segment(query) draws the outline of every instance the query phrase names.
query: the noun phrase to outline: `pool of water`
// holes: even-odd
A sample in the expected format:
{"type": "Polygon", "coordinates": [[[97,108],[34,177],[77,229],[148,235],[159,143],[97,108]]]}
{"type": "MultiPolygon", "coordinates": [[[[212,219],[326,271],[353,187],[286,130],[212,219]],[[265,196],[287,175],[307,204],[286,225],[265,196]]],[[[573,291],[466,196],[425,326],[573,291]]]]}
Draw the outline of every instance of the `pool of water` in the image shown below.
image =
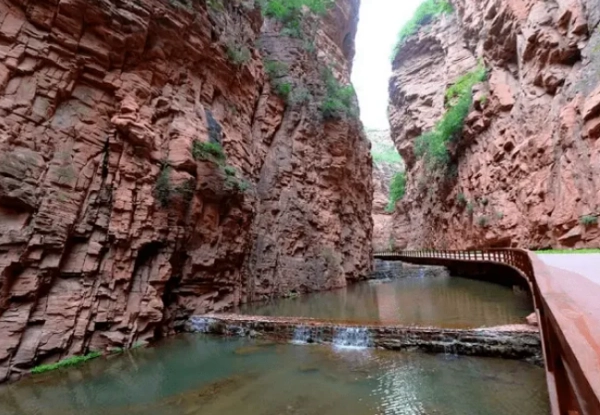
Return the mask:
{"type": "Polygon", "coordinates": [[[317,346],[265,343],[239,338],[221,339],[197,335],[183,335],[166,341],[156,348],[140,349],[114,357],[97,359],[82,366],[37,376],[0,388],[0,415],[306,415],[548,415],[549,410],[543,369],[519,361],[380,351],[372,349],[354,350],[317,346]]]}
{"type": "Polygon", "coordinates": [[[397,324],[459,328],[487,327],[525,322],[525,317],[534,311],[530,298],[523,292],[515,293],[512,288],[486,282],[456,277],[442,276],[410,277],[393,279],[388,282],[374,281],[356,284],[343,289],[262,303],[255,303],[243,306],[238,311],[245,314],[272,316],[307,317],[358,322],[380,322],[397,324]]]}

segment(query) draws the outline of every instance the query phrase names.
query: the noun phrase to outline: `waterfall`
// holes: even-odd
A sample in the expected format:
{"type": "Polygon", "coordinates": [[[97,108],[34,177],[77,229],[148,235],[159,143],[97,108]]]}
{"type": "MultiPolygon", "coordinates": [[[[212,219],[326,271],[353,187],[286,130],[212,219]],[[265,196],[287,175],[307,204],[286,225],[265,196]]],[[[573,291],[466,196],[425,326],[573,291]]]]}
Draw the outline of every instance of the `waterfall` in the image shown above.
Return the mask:
{"type": "Polygon", "coordinates": [[[190,331],[194,332],[205,333],[211,333],[216,322],[214,319],[210,318],[197,316],[193,316],[188,322],[190,331]]]}
{"type": "Polygon", "coordinates": [[[293,344],[304,344],[308,343],[311,338],[311,330],[309,327],[303,326],[296,326],[295,328],[294,335],[292,341],[293,344]]]}
{"type": "Polygon", "coordinates": [[[333,340],[334,347],[351,348],[367,348],[372,344],[369,331],[365,328],[359,327],[336,327],[335,334],[333,340]]]}

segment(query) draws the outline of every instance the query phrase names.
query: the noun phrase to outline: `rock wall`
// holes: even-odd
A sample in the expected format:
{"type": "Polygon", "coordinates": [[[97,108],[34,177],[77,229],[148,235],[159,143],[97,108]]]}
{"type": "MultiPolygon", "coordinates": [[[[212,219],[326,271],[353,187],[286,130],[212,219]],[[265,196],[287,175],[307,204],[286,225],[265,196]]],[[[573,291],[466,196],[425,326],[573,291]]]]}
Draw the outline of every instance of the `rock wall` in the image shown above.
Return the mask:
{"type": "Polygon", "coordinates": [[[421,247],[458,248],[507,246],[529,248],[562,247],[597,247],[600,243],[600,232],[595,219],[600,213],[600,71],[600,4],[595,0],[454,0],[455,13],[437,20],[408,40],[395,58],[393,76],[390,81],[392,138],[407,163],[408,173],[407,195],[397,206],[394,222],[395,238],[398,246],[413,248],[421,247]],[[487,81],[475,86],[473,105],[458,143],[450,147],[451,167],[445,177],[427,169],[413,151],[414,139],[434,126],[444,112],[444,91],[460,76],[476,67],[480,60],[488,69],[487,81]]]}
{"type": "Polygon", "coordinates": [[[166,335],[191,314],[221,310],[232,305],[298,291],[327,289],[366,277],[370,269],[371,217],[371,167],[368,143],[356,118],[323,119],[318,110],[325,93],[320,71],[327,65],[342,83],[349,80],[359,0],[338,0],[323,20],[305,19],[315,39],[284,37],[280,23],[264,19],[253,1],[121,0],[0,0],[0,334],[0,381],[15,377],[35,364],[52,362],[73,354],[131,345],[166,335]],[[295,87],[306,86],[303,100],[282,100],[267,77],[264,63],[267,58],[289,64],[287,75],[295,87]],[[221,144],[225,155],[206,153],[204,143],[221,144]]]}
{"type": "Polygon", "coordinates": [[[393,217],[391,213],[386,210],[389,202],[390,184],[393,176],[399,172],[404,171],[404,164],[398,154],[391,139],[389,130],[367,130],[366,134],[372,145],[373,163],[373,206],[372,210],[373,222],[373,250],[380,251],[389,249],[393,224],[393,217]]]}

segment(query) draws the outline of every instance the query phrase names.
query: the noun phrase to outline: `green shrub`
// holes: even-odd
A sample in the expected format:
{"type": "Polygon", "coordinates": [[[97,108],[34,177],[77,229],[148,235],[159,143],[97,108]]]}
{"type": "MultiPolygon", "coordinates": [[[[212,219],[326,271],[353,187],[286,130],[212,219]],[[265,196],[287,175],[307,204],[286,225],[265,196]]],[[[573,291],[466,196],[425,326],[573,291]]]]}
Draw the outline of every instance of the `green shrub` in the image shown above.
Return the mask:
{"type": "Polygon", "coordinates": [[[220,144],[211,142],[202,142],[194,139],[192,146],[192,154],[195,160],[208,160],[213,161],[219,164],[223,163],[226,157],[222,147],[220,144]]]}
{"type": "Polygon", "coordinates": [[[468,202],[466,206],[466,207],[468,214],[473,214],[474,211],[474,207],[473,203],[469,202],[468,202]]]}
{"type": "Polygon", "coordinates": [[[275,89],[278,96],[286,100],[289,96],[292,90],[292,85],[288,82],[276,82],[275,85],[275,89]]]}
{"type": "Polygon", "coordinates": [[[312,99],[312,95],[309,90],[305,87],[300,86],[294,89],[289,97],[289,102],[292,104],[301,104],[305,102],[308,102],[312,99]]]}
{"type": "Polygon", "coordinates": [[[599,224],[598,223],[598,217],[593,215],[584,215],[586,216],[582,216],[579,220],[579,223],[585,226],[590,226],[599,224]]]}
{"type": "Polygon", "coordinates": [[[52,364],[46,364],[37,366],[31,369],[31,374],[38,374],[46,372],[51,371],[64,367],[68,367],[75,366],[87,361],[101,356],[101,352],[90,352],[89,354],[82,356],[74,356],[60,361],[52,364]]]}
{"type": "Polygon", "coordinates": [[[488,226],[489,222],[489,219],[485,216],[481,216],[477,219],[477,223],[479,226],[484,228],[488,226]]]}
{"type": "Polygon", "coordinates": [[[225,10],[225,7],[221,0],[207,0],[207,4],[210,9],[221,12],[225,10]]]}
{"type": "Polygon", "coordinates": [[[162,207],[167,207],[171,199],[172,194],[173,190],[170,180],[171,167],[165,162],[163,162],[162,168],[157,179],[154,190],[154,196],[159,202],[162,207]]]}
{"type": "Polygon", "coordinates": [[[445,95],[447,104],[448,102],[451,106],[454,100],[470,94],[474,85],[481,82],[485,81],[487,75],[487,71],[484,65],[480,63],[475,70],[468,73],[458,78],[451,87],[448,88],[445,95]]]}
{"type": "Polygon", "coordinates": [[[237,66],[241,66],[248,62],[251,58],[251,53],[249,49],[245,46],[241,46],[233,43],[227,45],[227,54],[231,62],[237,66]]]}
{"type": "Polygon", "coordinates": [[[223,169],[227,177],[228,176],[236,176],[237,171],[236,170],[234,167],[228,165],[223,168],[225,169],[223,169]]]}
{"type": "Polygon", "coordinates": [[[421,27],[426,25],[433,21],[438,15],[449,14],[453,12],[453,6],[446,0],[425,0],[418,8],[411,20],[409,20],[399,32],[397,42],[394,48],[392,59],[393,60],[402,46],[409,37],[417,32],[421,27]]]}
{"type": "Polygon", "coordinates": [[[266,16],[282,22],[284,26],[282,33],[289,36],[296,37],[302,37],[302,30],[301,26],[303,13],[302,10],[306,6],[310,12],[321,15],[325,14],[328,9],[332,6],[334,0],[260,0],[259,3],[263,13],[266,16]]]}
{"type": "Polygon", "coordinates": [[[386,212],[393,212],[395,209],[396,203],[403,198],[406,190],[406,176],[405,172],[399,172],[394,175],[391,181],[390,186],[389,202],[386,208],[386,212]]]}
{"type": "Polygon", "coordinates": [[[236,168],[229,165],[223,166],[223,171],[225,175],[225,187],[230,190],[242,193],[250,188],[250,183],[243,179],[238,177],[238,172],[236,168]]]}
{"type": "Polygon", "coordinates": [[[271,80],[273,80],[284,76],[288,74],[289,68],[287,64],[283,62],[272,60],[268,60],[264,62],[264,68],[265,72],[271,80]]]}
{"type": "Polygon", "coordinates": [[[326,67],[322,71],[322,79],[325,85],[326,90],[326,94],[324,99],[320,106],[320,110],[325,119],[340,118],[344,115],[355,117],[356,113],[353,102],[354,102],[355,92],[353,86],[351,85],[342,86],[337,80],[330,69],[326,67]]]}
{"type": "Polygon", "coordinates": [[[480,197],[480,202],[482,206],[487,206],[489,202],[489,201],[486,197],[482,197],[481,199],[480,197]]]}
{"type": "Polygon", "coordinates": [[[501,220],[502,219],[504,218],[504,213],[500,211],[497,211],[496,214],[497,219],[501,220]]]}
{"type": "Polygon", "coordinates": [[[457,196],[457,200],[458,204],[462,206],[467,204],[467,199],[464,193],[459,193],[457,196]]]}
{"type": "Polygon", "coordinates": [[[450,87],[446,93],[447,105],[447,110],[441,120],[436,123],[434,129],[421,135],[415,140],[414,147],[414,152],[417,157],[424,157],[428,168],[433,169],[446,168],[450,160],[447,144],[452,141],[457,141],[461,134],[473,100],[473,94],[472,90],[475,84],[484,80],[486,76],[486,70],[484,66],[480,64],[475,70],[462,76],[450,87]]]}

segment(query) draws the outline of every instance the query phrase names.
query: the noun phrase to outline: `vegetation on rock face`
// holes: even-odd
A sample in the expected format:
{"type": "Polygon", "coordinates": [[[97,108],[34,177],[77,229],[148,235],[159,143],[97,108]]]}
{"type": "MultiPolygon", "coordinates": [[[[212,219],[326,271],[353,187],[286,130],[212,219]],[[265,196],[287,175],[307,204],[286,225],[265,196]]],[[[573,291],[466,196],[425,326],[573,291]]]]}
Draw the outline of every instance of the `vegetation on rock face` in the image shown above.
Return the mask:
{"type": "Polygon", "coordinates": [[[598,218],[597,216],[589,215],[584,215],[586,216],[582,216],[579,220],[580,224],[587,226],[597,225],[598,223],[598,218]]]}
{"type": "Polygon", "coordinates": [[[234,43],[227,45],[227,54],[231,62],[237,66],[241,66],[248,62],[251,58],[251,53],[249,49],[245,46],[241,46],[234,43]]]}
{"type": "Polygon", "coordinates": [[[395,209],[396,202],[402,199],[405,193],[406,187],[406,176],[405,172],[399,172],[394,175],[391,181],[390,188],[389,202],[387,206],[385,210],[392,213],[395,209]]]}
{"type": "Polygon", "coordinates": [[[381,131],[373,129],[365,129],[366,134],[371,143],[371,154],[374,162],[379,165],[384,163],[396,165],[403,168],[403,161],[394,144],[390,136],[389,131],[381,131]]]}
{"type": "Polygon", "coordinates": [[[95,358],[101,356],[101,352],[90,352],[89,354],[82,356],[74,356],[60,361],[52,364],[46,364],[37,366],[30,370],[32,374],[38,374],[46,372],[55,370],[63,367],[67,367],[74,366],[95,358]]]}
{"type": "Polygon", "coordinates": [[[321,112],[325,119],[340,118],[345,115],[352,117],[356,116],[356,111],[353,104],[355,93],[353,86],[349,85],[343,86],[337,80],[330,69],[326,67],[322,71],[322,77],[326,90],[326,95],[320,107],[321,112]]]}
{"type": "Polygon", "coordinates": [[[219,164],[223,163],[226,157],[222,147],[219,143],[207,142],[203,142],[195,140],[192,145],[192,154],[195,160],[210,160],[215,162],[219,164]]]}
{"type": "Polygon", "coordinates": [[[399,33],[392,57],[393,60],[408,37],[414,34],[422,27],[430,23],[438,16],[445,14],[449,14],[453,12],[453,6],[446,0],[425,0],[419,7],[410,21],[406,23],[399,33]]]}
{"type": "Polygon", "coordinates": [[[321,15],[325,13],[333,3],[333,0],[260,0],[259,3],[263,13],[266,16],[282,22],[284,26],[282,34],[292,37],[302,37],[302,26],[303,8],[305,7],[313,13],[321,15]]]}
{"type": "Polygon", "coordinates": [[[435,125],[434,129],[420,136],[415,140],[414,147],[414,152],[417,157],[424,157],[428,168],[432,170],[434,169],[447,167],[450,160],[447,147],[448,142],[457,140],[461,133],[464,126],[464,122],[469,112],[473,99],[473,89],[474,85],[485,80],[486,76],[486,69],[481,63],[475,70],[462,76],[450,87],[446,93],[447,104],[447,110],[442,119],[435,125]]]}
{"type": "Polygon", "coordinates": [[[159,202],[162,207],[166,207],[169,203],[173,192],[172,186],[170,180],[170,176],[171,168],[167,163],[163,163],[163,166],[156,182],[154,190],[154,196],[159,202]]]}

